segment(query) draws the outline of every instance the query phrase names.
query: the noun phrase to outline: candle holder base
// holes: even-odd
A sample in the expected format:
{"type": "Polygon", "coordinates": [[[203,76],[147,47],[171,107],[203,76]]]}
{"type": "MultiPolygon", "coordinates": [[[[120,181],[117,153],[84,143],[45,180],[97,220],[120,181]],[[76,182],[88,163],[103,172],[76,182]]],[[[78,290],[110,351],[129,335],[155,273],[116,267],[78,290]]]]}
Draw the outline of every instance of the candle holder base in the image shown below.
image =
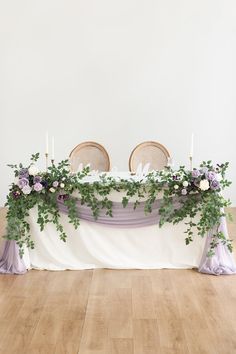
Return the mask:
{"type": "Polygon", "coordinates": [[[48,170],[48,160],[49,154],[47,153],[45,153],[45,159],[46,169],[46,173],[48,170]]]}
{"type": "Polygon", "coordinates": [[[192,156],[189,157],[190,165],[190,171],[193,171],[193,160],[192,156]]]}

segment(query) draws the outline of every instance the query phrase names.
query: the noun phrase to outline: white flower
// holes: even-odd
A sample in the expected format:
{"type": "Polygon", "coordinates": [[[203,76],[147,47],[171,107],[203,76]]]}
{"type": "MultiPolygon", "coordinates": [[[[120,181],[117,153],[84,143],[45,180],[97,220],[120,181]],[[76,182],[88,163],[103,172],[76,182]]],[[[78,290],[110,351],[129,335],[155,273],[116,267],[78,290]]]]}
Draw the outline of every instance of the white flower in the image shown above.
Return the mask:
{"type": "Polygon", "coordinates": [[[52,193],[55,193],[56,189],[55,191],[55,188],[52,187],[48,190],[52,193]]]}
{"type": "Polygon", "coordinates": [[[31,193],[32,188],[28,185],[25,185],[22,189],[23,194],[27,195],[31,193]]]}
{"type": "Polygon", "coordinates": [[[30,166],[28,170],[29,174],[30,175],[34,176],[38,174],[39,172],[39,170],[37,166],[33,165],[31,166],[30,166]]]}
{"type": "Polygon", "coordinates": [[[174,185],[174,189],[177,190],[179,189],[179,187],[176,183],[176,185],[174,185]]]}
{"type": "Polygon", "coordinates": [[[184,187],[187,187],[188,186],[188,182],[186,181],[184,181],[183,184],[184,187]]]}
{"type": "Polygon", "coordinates": [[[60,183],[60,187],[63,188],[65,187],[65,184],[64,183],[60,183]]]}
{"type": "Polygon", "coordinates": [[[200,181],[200,185],[199,186],[202,191],[205,191],[209,189],[210,185],[208,180],[205,179],[200,181]]]}

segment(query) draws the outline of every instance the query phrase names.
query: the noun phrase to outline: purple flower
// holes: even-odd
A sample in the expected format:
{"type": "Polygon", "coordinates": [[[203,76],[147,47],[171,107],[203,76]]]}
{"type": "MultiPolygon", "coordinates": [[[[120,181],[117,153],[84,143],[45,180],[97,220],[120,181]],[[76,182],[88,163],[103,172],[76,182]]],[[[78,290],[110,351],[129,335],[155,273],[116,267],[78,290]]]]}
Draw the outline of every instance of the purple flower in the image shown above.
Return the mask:
{"type": "Polygon", "coordinates": [[[29,174],[28,169],[24,168],[22,168],[19,172],[19,178],[28,178],[29,176],[29,174]]]}
{"type": "Polygon", "coordinates": [[[58,200],[62,201],[62,202],[69,199],[69,195],[67,194],[61,194],[58,196],[58,200]]]}
{"type": "Polygon", "coordinates": [[[41,183],[45,189],[46,188],[48,187],[48,182],[46,180],[42,180],[41,183]]]}
{"type": "Polygon", "coordinates": [[[212,171],[210,171],[206,173],[206,178],[210,181],[212,181],[216,179],[216,173],[212,171]]]}
{"type": "Polygon", "coordinates": [[[34,190],[37,192],[39,192],[43,189],[43,185],[42,184],[38,182],[38,184],[37,182],[34,186],[34,190]]]}
{"type": "Polygon", "coordinates": [[[219,180],[218,182],[215,178],[215,180],[212,180],[210,186],[211,189],[214,190],[219,190],[220,189],[220,185],[219,180]]]}
{"type": "Polygon", "coordinates": [[[21,193],[18,191],[13,191],[12,194],[15,199],[18,199],[19,198],[21,193]]]}
{"type": "Polygon", "coordinates": [[[198,178],[200,175],[200,171],[196,169],[195,168],[192,172],[192,177],[194,178],[198,178]]]}
{"type": "Polygon", "coordinates": [[[181,194],[183,195],[187,195],[187,190],[186,189],[182,189],[181,194]]]}
{"type": "Polygon", "coordinates": [[[22,190],[23,194],[27,195],[31,193],[32,188],[28,185],[27,185],[23,187],[22,190]]]}
{"type": "Polygon", "coordinates": [[[34,177],[34,183],[37,184],[35,183],[40,183],[42,181],[42,177],[37,175],[37,176],[34,177]]]}
{"type": "Polygon", "coordinates": [[[176,175],[173,175],[172,179],[173,177],[173,180],[179,180],[180,177],[176,175]]]}
{"type": "Polygon", "coordinates": [[[206,174],[208,172],[208,168],[205,166],[201,168],[200,172],[206,174]]]}
{"type": "Polygon", "coordinates": [[[59,183],[58,181],[54,181],[53,183],[53,187],[56,188],[58,187],[59,183]]]}
{"type": "Polygon", "coordinates": [[[26,178],[20,178],[18,182],[18,186],[22,189],[26,186],[29,185],[29,180],[26,178]]]}

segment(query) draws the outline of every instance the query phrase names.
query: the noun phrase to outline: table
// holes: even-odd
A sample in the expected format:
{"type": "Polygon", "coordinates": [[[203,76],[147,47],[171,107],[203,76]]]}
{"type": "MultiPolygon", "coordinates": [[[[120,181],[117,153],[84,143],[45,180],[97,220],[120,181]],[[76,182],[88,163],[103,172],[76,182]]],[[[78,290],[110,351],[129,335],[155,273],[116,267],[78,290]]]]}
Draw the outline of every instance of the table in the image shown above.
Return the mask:
{"type": "MultiPolygon", "coordinates": [[[[172,268],[178,269],[197,268],[203,273],[214,274],[236,274],[236,265],[232,256],[226,246],[221,243],[216,247],[215,255],[210,258],[207,255],[214,229],[202,238],[198,235],[193,235],[194,241],[186,246],[185,241],[186,219],[175,225],[166,223],[160,229],[158,223],[158,204],[162,197],[161,193],[151,214],[145,216],[141,203],[135,211],[132,206],[132,197],[129,202],[128,208],[123,208],[121,202],[123,196],[122,191],[112,191],[108,197],[113,201],[114,207],[113,218],[102,215],[95,221],[86,208],[90,209],[85,206],[78,205],[81,218],[79,227],[75,230],[73,225],[69,223],[62,202],[61,209],[61,222],[67,235],[66,243],[62,242],[59,238],[54,224],[47,224],[42,232],[37,222],[38,213],[36,206],[30,210],[29,221],[32,239],[35,243],[35,249],[25,249],[23,259],[19,259],[18,247],[15,241],[7,240],[0,263],[0,273],[10,273],[23,274],[28,269],[65,270],[75,270],[101,268],[126,269],[149,269],[172,268]]],[[[222,232],[227,235],[226,219],[222,216],[220,227],[222,232]]],[[[84,183],[94,182],[98,176],[85,176],[84,183]]],[[[122,174],[122,178],[131,178],[131,176],[122,174]]]]}
{"type": "Polygon", "coordinates": [[[83,220],[76,231],[72,225],[68,223],[66,214],[61,213],[61,221],[68,236],[66,244],[59,239],[54,227],[54,225],[48,224],[42,232],[41,232],[37,223],[37,213],[36,209],[32,209],[30,213],[30,221],[32,237],[35,242],[35,250],[25,250],[25,254],[24,258],[27,268],[31,268],[55,270],[76,269],[106,268],[127,269],[133,268],[138,269],[179,268],[196,268],[199,266],[203,252],[205,243],[205,239],[196,235],[194,242],[187,246],[185,244],[185,233],[186,225],[182,222],[174,226],[171,224],[164,225],[161,229],[156,225],[135,228],[118,228],[111,226],[83,220]]]}

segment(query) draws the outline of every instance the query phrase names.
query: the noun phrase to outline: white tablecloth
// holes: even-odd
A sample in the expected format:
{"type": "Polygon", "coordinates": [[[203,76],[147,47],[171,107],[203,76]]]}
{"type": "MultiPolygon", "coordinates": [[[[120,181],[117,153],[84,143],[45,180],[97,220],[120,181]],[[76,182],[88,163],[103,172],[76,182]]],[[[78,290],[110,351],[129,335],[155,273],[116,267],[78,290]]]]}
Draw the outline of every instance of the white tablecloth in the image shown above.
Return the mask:
{"type": "Polygon", "coordinates": [[[27,268],[32,268],[54,270],[61,270],[70,269],[74,270],[98,268],[131,269],[188,268],[198,267],[202,255],[205,242],[205,238],[196,235],[193,242],[187,246],[185,244],[185,235],[186,225],[182,222],[176,225],[166,224],[160,229],[158,225],[136,228],[116,228],[109,226],[81,220],[81,224],[76,231],[73,226],[68,221],[67,215],[61,214],[61,221],[68,236],[66,244],[60,240],[53,224],[48,224],[42,233],[37,222],[37,210],[35,208],[30,211],[30,218],[31,234],[35,244],[35,250],[25,250],[24,260],[27,268]]]}

